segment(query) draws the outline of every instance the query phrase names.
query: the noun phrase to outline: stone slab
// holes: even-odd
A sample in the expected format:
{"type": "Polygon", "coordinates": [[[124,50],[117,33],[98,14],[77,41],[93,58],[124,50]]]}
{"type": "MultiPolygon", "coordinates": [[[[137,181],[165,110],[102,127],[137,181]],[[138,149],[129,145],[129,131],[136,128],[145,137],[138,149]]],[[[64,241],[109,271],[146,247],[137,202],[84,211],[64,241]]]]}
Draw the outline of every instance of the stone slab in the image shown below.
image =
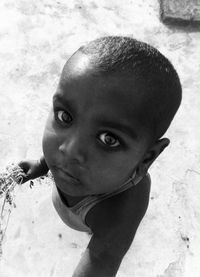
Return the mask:
{"type": "Polygon", "coordinates": [[[178,22],[187,23],[200,24],[200,0],[160,0],[160,4],[161,18],[164,22],[178,22]]]}

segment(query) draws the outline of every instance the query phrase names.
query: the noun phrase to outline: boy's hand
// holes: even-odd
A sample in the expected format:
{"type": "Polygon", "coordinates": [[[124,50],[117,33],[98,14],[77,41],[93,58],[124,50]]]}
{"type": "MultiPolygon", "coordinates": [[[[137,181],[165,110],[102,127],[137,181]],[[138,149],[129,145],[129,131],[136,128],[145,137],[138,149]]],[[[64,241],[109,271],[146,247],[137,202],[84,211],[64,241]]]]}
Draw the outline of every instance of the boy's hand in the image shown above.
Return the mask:
{"type": "Polygon", "coordinates": [[[47,165],[43,163],[42,159],[38,160],[35,160],[21,161],[18,165],[22,168],[23,172],[21,175],[23,178],[22,184],[32,179],[34,179],[47,174],[48,170],[48,169],[47,165]]]}

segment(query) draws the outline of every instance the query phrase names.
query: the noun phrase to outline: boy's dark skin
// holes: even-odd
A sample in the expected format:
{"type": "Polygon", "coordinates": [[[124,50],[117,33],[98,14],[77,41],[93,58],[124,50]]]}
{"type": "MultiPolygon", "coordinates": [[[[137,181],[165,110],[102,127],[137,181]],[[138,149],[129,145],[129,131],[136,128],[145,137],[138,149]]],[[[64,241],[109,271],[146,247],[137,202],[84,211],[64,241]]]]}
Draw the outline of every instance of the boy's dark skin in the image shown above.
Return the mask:
{"type": "Polygon", "coordinates": [[[73,277],[108,277],[115,276],[122,260],[133,240],[138,226],[146,211],[148,205],[150,188],[150,182],[146,174],[150,166],[169,143],[168,139],[155,140],[148,126],[142,125],[140,121],[143,99],[139,91],[140,84],[133,78],[117,73],[106,76],[97,73],[90,61],[90,57],[77,51],[65,65],[58,87],[53,100],[53,107],[48,118],[43,139],[43,148],[44,156],[38,161],[27,161],[19,163],[26,173],[25,181],[44,175],[51,169],[55,182],[69,206],[73,206],[88,195],[110,192],[118,188],[136,171],[135,181],[138,178],[142,179],[137,185],[119,194],[100,202],[89,211],[86,218],[86,222],[93,234],[86,250],[74,272],[73,277]]]}

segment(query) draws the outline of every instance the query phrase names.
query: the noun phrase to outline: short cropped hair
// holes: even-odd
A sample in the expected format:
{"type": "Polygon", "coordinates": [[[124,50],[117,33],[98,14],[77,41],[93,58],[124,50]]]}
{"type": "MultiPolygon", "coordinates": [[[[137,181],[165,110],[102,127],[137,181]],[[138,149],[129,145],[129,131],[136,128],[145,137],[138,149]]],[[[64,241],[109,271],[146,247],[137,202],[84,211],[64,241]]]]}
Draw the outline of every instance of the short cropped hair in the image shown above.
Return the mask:
{"type": "Polygon", "coordinates": [[[118,73],[135,77],[136,76],[143,85],[145,92],[144,102],[146,102],[146,120],[153,123],[154,134],[156,138],[160,138],[167,130],[181,102],[182,94],[182,90],[178,74],[169,60],[155,48],[146,43],[137,40],[130,37],[116,36],[109,36],[96,39],[79,48],[78,51],[90,56],[92,64],[100,74],[105,75],[118,73]]]}

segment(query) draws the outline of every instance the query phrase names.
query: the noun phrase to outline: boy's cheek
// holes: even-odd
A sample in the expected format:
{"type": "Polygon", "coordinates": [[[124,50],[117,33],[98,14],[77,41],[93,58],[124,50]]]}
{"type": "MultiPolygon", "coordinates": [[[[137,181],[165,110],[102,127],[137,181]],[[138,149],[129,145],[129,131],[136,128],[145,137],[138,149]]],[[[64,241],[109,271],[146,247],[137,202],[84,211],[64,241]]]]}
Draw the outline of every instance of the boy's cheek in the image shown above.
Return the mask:
{"type": "Polygon", "coordinates": [[[51,111],[48,116],[45,126],[43,136],[43,140],[52,140],[57,137],[56,130],[56,123],[54,118],[54,114],[53,111],[51,111]]]}
{"type": "Polygon", "coordinates": [[[54,126],[55,122],[54,115],[54,113],[52,109],[49,113],[48,117],[47,118],[45,126],[45,131],[46,129],[49,130],[47,129],[51,130],[54,126]]]}
{"type": "Polygon", "coordinates": [[[55,133],[51,128],[45,128],[45,130],[43,136],[42,143],[43,153],[48,166],[52,163],[53,157],[56,155],[58,146],[57,145],[57,141],[55,133]]]}

